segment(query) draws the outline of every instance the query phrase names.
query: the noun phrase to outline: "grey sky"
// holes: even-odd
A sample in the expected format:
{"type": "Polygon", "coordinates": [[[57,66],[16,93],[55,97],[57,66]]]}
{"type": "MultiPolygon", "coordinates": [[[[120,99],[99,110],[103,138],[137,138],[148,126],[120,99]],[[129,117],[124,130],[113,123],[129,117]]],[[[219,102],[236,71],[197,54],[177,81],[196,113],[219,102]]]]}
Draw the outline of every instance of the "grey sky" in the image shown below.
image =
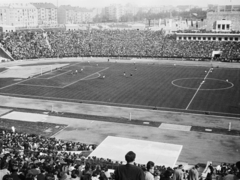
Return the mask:
{"type": "Polygon", "coordinates": [[[234,5],[239,4],[240,6],[240,0],[166,0],[118,0],[1,0],[0,4],[5,3],[12,3],[39,2],[50,2],[56,5],[58,1],[58,5],[68,4],[74,6],[87,7],[103,7],[112,4],[116,3],[121,4],[125,4],[130,3],[135,4],[139,6],[151,6],[170,5],[192,5],[207,6],[207,4],[215,4],[224,5],[229,4],[227,5],[234,4],[234,5]]]}

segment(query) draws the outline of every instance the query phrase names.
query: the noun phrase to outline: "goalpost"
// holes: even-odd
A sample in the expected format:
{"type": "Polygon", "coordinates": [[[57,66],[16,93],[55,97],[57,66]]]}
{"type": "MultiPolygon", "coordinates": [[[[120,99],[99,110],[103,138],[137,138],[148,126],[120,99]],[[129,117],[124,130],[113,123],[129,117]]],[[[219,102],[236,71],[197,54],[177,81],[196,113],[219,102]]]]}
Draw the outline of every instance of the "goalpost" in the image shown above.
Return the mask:
{"type": "Polygon", "coordinates": [[[52,72],[53,71],[53,67],[52,64],[49,68],[48,66],[46,67],[41,67],[41,72],[40,70],[42,76],[45,72],[52,72]]]}

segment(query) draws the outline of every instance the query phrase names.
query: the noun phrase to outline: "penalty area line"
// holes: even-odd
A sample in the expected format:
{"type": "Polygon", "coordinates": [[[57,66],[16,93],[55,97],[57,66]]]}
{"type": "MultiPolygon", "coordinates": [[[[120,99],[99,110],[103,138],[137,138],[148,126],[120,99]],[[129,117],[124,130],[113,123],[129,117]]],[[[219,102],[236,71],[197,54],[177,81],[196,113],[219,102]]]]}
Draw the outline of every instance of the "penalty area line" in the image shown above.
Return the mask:
{"type": "Polygon", "coordinates": [[[110,67],[106,67],[108,68],[105,68],[101,70],[87,76],[78,80],[71,83],[62,87],[63,88],[67,87],[78,82],[87,78],[90,77],[95,74],[100,74],[98,73],[106,70],[110,67]]]}

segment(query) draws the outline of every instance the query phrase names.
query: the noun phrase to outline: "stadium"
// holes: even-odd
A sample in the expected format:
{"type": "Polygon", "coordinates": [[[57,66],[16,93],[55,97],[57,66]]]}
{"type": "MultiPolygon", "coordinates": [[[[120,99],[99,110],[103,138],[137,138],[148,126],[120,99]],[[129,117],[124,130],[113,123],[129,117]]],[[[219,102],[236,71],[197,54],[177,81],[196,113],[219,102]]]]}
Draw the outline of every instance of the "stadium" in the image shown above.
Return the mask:
{"type": "MultiPolygon", "coordinates": [[[[240,78],[239,49],[240,45],[237,33],[230,41],[231,35],[223,34],[166,34],[162,31],[114,30],[84,30],[70,31],[54,30],[40,31],[22,31],[3,34],[1,51],[1,55],[4,59],[0,65],[0,119],[2,131],[1,149],[3,153],[3,163],[6,157],[10,155],[19,168],[23,162],[20,157],[24,156],[32,158],[27,163],[33,163],[31,170],[37,167],[50,174],[46,167],[51,167],[50,161],[57,160],[61,166],[78,170],[72,165],[93,165],[92,170],[98,165],[102,166],[113,175],[108,177],[114,179],[114,170],[121,164],[125,162],[124,156],[129,151],[134,151],[137,155],[135,162],[138,167],[146,168],[144,164],[150,161],[155,162],[156,170],[163,174],[167,171],[174,172],[173,168],[183,164],[186,170],[198,164],[201,168],[203,178],[210,174],[214,179],[223,172],[210,173],[210,167],[219,165],[229,168],[240,159],[240,142],[239,138],[240,130],[240,92],[239,88],[240,78]],[[230,38],[221,42],[218,37],[222,39],[230,38]]],[[[62,176],[59,169],[54,169],[62,176]]]]}

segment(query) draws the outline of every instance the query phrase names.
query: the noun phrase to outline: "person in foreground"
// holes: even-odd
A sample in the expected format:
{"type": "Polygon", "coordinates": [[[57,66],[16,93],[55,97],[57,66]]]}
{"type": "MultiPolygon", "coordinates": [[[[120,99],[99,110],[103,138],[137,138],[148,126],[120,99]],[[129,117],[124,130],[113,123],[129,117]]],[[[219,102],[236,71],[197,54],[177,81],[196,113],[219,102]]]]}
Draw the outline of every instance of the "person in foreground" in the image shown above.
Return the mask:
{"type": "Polygon", "coordinates": [[[136,159],[136,154],[134,152],[130,151],[125,155],[125,161],[126,159],[127,163],[126,165],[122,165],[118,166],[114,173],[115,175],[115,180],[144,180],[145,178],[145,177],[144,173],[142,169],[134,165],[135,157],[136,159]]]}
{"type": "Polygon", "coordinates": [[[237,163],[236,161],[235,168],[234,167],[235,171],[231,174],[229,174],[223,177],[223,180],[239,180],[240,178],[240,161],[238,161],[237,163]]]}
{"type": "Polygon", "coordinates": [[[150,161],[147,163],[147,171],[145,173],[145,180],[154,180],[154,175],[153,177],[154,169],[154,162],[150,161]]]}

